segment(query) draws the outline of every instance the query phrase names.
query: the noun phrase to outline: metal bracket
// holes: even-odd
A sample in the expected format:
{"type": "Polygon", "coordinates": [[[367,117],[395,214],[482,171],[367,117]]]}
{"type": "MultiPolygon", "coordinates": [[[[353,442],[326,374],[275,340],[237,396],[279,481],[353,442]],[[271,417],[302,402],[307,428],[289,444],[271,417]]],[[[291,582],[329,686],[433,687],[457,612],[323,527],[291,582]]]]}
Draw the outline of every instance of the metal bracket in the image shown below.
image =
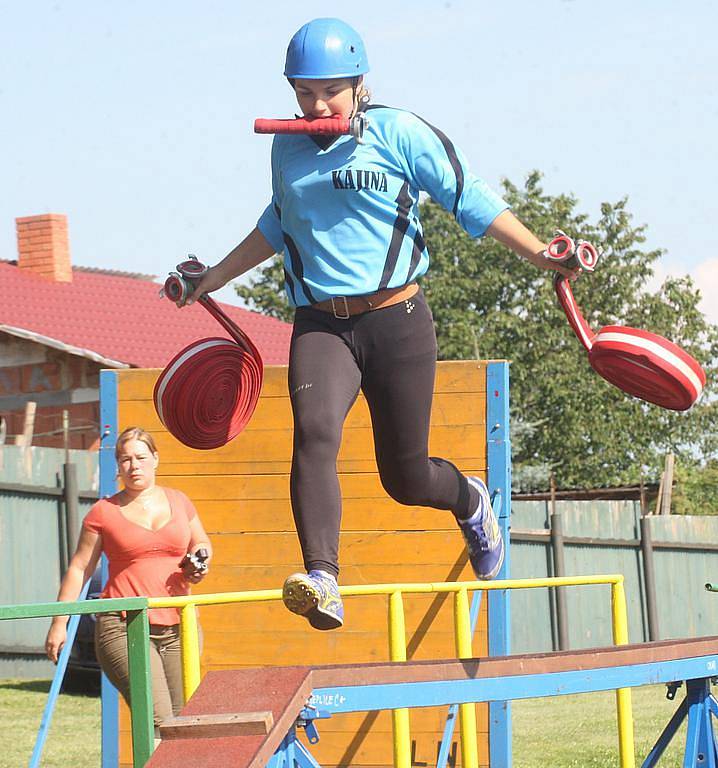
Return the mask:
{"type": "Polygon", "coordinates": [[[666,694],[666,698],[671,701],[675,699],[676,694],[679,688],[683,685],[682,681],[675,681],[666,684],[667,690],[666,694]]]}

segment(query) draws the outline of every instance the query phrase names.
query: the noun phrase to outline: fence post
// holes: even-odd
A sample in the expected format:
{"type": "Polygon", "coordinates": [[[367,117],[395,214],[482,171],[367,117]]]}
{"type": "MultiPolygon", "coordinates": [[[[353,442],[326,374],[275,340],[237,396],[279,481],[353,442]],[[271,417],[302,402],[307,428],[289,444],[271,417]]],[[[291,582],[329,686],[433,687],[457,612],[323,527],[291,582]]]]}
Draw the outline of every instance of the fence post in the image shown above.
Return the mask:
{"type": "Polygon", "coordinates": [[[671,515],[671,508],[674,468],[674,454],[670,452],[666,454],[662,488],[663,492],[661,498],[660,515],[671,515]]]}
{"type": "Polygon", "coordinates": [[[63,466],[64,482],[65,520],[67,528],[67,540],[68,562],[71,558],[78,543],[80,531],[79,498],[77,475],[77,469],[75,463],[65,463],[63,466]]]}
{"type": "Polygon", "coordinates": [[[64,483],[64,476],[61,477],[60,472],[56,472],[55,477],[56,486],[60,492],[57,497],[57,519],[58,541],[58,558],[60,570],[60,579],[62,579],[67,571],[71,555],[70,548],[70,543],[68,539],[68,532],[66,494],[64,483]]]}
{"type": "Polygon", "coordinates": [[[652,539],[650,517],[642,515],[640,519],[640,532],[644,587],[645,591],[649,641],[655,641],[659,639],[659,631],[656,592],[654,558],[654,553],[652,539]]]}
{"type": "MultiPolygon", "coordinates": [[[[565,576],[564,544],[562,520],[562,515],[556,511],[555,484],[555,477],[551,474],[551,496],[550,533],[554,576],[561,577],[565,576]]],[[[559,650],[567,650],[569,646],[568,633],[568,622],[565,587],[554,587],[557,618],[557,630],[559,650]]]]}

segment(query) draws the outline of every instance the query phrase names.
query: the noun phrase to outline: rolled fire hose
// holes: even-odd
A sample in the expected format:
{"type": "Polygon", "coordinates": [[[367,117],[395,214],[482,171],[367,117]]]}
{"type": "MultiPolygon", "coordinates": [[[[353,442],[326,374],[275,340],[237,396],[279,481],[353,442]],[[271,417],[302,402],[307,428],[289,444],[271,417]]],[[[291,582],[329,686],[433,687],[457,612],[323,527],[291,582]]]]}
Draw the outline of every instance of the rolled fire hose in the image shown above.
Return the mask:
{"type": "MultiPolygon", "coordinates": [[[[611,325],[594,332],[584,317],[576,302],[568,279],[557,272],[554,277],[554,285],[559,301],[575,334],[588,353],[588,360],[593,369],[607,381],[630,395],[667,409],[681,411],[688,410],[699,399],[706,382],[705,373],[699,363],[679,346],[660,335],[632,327],[611,325]]],[[[577,263],[587,272],[594,270],[600,254],[592,245],[583,241],[574,242],[559,229],[547,249],[546,257],[572,265],[577,263]]]]}
{"type": "MultiPolygon", "coordinates": [[[[161,373],[155,385],[153,396],[156,411],[161,421],[171,434],[188,447],[205,450],[221,447],[238,435],[248,423],[255,409],[261,389],[263,376],[263,363],[259,352],[247,334],[208,295],[203,294],[198,300],[232,338],[216,337],[204,338],[185,347],[170,362],[161,373]]],[[[193,292],[198,281],[208,269],[195,258],[191,258],[177,265],[177,271],[167,278],[161,293],[174,302],[183,300],[193,292]]]]}

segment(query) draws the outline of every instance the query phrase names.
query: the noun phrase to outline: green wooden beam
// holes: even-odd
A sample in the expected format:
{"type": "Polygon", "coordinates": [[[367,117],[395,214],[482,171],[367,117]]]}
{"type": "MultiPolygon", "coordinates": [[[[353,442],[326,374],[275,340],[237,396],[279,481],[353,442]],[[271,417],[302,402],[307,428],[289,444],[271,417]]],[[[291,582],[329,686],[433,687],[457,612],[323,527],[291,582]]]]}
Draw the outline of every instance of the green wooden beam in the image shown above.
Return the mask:
{"type": "Polygon", "coordinates": [[[122,598],[100,599],[76,602],[55,602],[39,604],[25,604],[0,606],[0,620],[31,618],[39,618],[63,615],[86,614],[93,614],[120,611],[126,611],[146,609],[148,604],[147,597],[132,597],[130,598],[122,598]]]}

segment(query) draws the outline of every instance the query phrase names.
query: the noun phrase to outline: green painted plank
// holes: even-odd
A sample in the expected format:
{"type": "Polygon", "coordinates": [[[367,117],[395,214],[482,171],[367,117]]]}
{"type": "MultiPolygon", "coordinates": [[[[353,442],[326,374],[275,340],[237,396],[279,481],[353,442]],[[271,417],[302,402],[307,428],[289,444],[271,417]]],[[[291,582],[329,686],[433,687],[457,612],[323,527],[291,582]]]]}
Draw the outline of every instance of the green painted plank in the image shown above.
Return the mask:
{"type": "Polygon", "coordinates": [[[0,620],[32,618],[79,614],[93,614],[120,611],[140,610],[147,607],[148,601],[146,597],[99,599],[90,601],[76,602],[58,602],[35,604],[0,606],[0,620]]]}

